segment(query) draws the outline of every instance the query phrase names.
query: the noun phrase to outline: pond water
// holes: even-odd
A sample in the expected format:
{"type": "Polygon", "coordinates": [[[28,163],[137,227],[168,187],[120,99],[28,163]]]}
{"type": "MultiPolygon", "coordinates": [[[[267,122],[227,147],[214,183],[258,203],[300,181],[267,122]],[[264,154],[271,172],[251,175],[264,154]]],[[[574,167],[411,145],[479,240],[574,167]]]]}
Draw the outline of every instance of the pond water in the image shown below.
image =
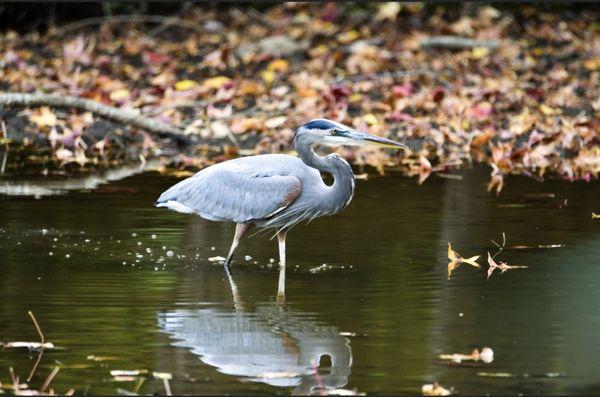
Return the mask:
{"type": "MultiPolygon", "coordinates": [[[[152,376],[153,371],[172,373],[170,384],[173,393],[305,394],[320,388],[352,390],[368,394],[420,393],[422,385],[435,381],[462,394],[599,394],[600,390],[600,222],[590,216],[600,211],[600,183],[539,182],[512,176],[499,198],[484,189],[490,171],[482,167],[462,172],[462,180],[432,176],[420,187],[414,180],[392,175],[357,182],[356,198],[344,213],[295,227],[288,236],[288,262],[285,303],[275,301],[278,275],[276,242],[260,235],[244,239],[230,274],[209,258],[227,253],[235,227],[152,207],[157,195],[177,180],[151,172],[135,175],[92,191],[77,190],[44,198],[0,195],[0,341],[38,341],[38,335],[27,313],[33,311],[45,335],[58,348],[46,351],[30,384],[38,388],[55,365],[62,367],[50,385],[59,393],[74,387],[78,393],[113,394],[135,389],[136,380],[114,379],[110,370],[147,370],[139,394],[164,393],[163,381],[152,376]],[[494,350],[494,362],[449,363],[438,358],[443,353],[465,353],[486,347],[494,350]],[[487,252],[495,253],[504,231],[507,245],[495,260],[530,267],[493,274],[487,281],[487,252]],[[480,255],[481,270],[464,264],[447,279],[447,242],[463,256],[480,255]]],[[[19,349],[0,350],[0,382],[10,383],[9,366],[24,380],[38,357],[36,352],[19,349]]]]}

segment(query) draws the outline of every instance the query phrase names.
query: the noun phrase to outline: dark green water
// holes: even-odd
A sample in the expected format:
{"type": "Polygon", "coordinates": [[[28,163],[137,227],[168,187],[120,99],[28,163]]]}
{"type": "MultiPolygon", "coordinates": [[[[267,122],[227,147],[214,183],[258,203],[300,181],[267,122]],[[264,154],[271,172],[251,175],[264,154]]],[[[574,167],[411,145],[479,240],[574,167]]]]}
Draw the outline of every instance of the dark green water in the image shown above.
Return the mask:
{"type": "MultiPolygon", "coordinates": [[[[39,340],[26,311],[34,311],[46,335],[59,349],[46,351],[31,385],[37,388],[57,362],[62,368],[51,384],[58,393],[74,387],[78,393],[115,394],[118,388],[132,390],[135,382],[114,382],[110,370],[149,370],[139,393],[164,393],[162,381],[152,378],[152,371],[171,372],[173,393],[291,394],[308,392],[316,387],[343,388],[371,394],[420,393],[422,385],[436,380],[462,394],[600,394],[600,220],[591,220],[591,212],[600,212],[600,183],[535,182],[525,178],[510,178],[500,198],[486,193],[487,169],[465,171],[462,181],[433,176],[420,188],[413,179],[390,176],[358,182],[354,201],[344,213],[295,228],[288,237],[288,269],[285,305],[276,304],[278,268],[268,260],[277,257],[276,243],[258,235],[243,241],[231,275],[239,293],[234,302],[230,281],[222,267],[207,259],[227,252],[234,227],[152,207],[157,195],[176,181],[150,172],[115,182],[104,193],[75,191],[41,199],[0,195],[0,342],[39,340]],[[490,239],[501,240],[502,231],[507,234],[507,246],[561,244],[563,248],[502,251],[495,259],[531,267],[485,278],[487,251],[496,251],[490,239]],[[494,362],[449,365],[436,357],[442,353],[468,353],[485,345],[495,350],[494,362]],[[481,255],[482,270],[463,265],[447,280],[447,241],[464,256],[481,255]],[[555,198],[525,199],[524,194],[555,193],[555,198]],[[92,361],[87,356],[108,356],[112,360],[92,361]],[[316,376],[310,362],[322,360],[316,376]],[[569,206],[557,208],[567,198],[569,206]],[[325,263],[326,270],[313,270],[325,263]]],[[[8,349],[0,352],[0,382],[10,384],[9,365],[24,379],[37,358],[34,351],[8,349]]]]}

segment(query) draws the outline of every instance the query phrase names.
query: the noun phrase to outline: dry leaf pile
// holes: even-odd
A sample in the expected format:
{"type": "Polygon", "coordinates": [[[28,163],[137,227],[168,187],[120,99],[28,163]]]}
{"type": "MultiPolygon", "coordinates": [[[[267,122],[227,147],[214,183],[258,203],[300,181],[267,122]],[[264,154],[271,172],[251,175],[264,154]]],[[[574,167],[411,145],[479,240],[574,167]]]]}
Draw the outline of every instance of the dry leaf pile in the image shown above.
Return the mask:
{"type": "MultiPolygon", "coordinates": [[[[339,151],[354,163],[375,166],[380,172],[390,166],[425,180],[433,172],[449,172],[472,161],[488,163],[492,168],[488,189],[500,193],[508,174],[524,174],[540,179],[549,174],[571,180],[598,178],[600,171],[600,39],[597,7],[571,12],[548,12],[528,4],[499,10],[488,5],[430,6],[417,3],[343,4],[289,3],[274,5],[261,14],[250,7],[209,8],[205,6],[192,7],[183,19],[158,26],[124,19],[96,26],[52,28],[47,34],[0,32],[0,92],[42,92],[83,97],[123,109],[131,109],[179,127],[221,153],[210,161],[219,161],[235,154],[288,151],[295,126],[314,117],[329,117],[372,133],[405,141],[412,148],[406,155],[369,148],[339,151]]],[[[100,120],[91,113],[42,107],[22,110],[5,108],[0,114],[7,127],[0,140],[14,148],[47,148],[51,156],[44,161],[64,166],[85,167],[139,157],[160,156],[181,166],[205,167],[196,150],[182,155],[166,142],[125,125],[100,120]]]]}

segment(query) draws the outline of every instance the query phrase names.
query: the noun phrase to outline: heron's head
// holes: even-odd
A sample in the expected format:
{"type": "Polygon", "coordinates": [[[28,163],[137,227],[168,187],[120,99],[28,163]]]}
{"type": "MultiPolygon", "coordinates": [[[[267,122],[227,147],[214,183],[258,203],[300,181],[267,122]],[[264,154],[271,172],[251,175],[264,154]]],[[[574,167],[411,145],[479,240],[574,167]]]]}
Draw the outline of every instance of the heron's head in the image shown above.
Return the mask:
{"type": "Polygon", "coordinates": [[[307,140],[304,142],[316,143],[331,146],[339,146],[344,145],[359,146],[369,144],[373,144],[386,147],[409,149],[406,145],[392,140],[380,137],[363,132],[356,131],[355,129],[334,121],[326,119],[314,119],[300,126],[296,131],[295,140],[307,140]]]}

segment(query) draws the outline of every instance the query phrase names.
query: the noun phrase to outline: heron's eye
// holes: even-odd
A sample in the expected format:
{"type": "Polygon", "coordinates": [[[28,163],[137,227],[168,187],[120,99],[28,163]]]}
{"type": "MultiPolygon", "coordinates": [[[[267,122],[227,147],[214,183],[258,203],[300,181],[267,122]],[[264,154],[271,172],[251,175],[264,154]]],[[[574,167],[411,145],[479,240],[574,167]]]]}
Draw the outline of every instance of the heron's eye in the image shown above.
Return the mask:
{"type": "Polygon", "coordinates": [[[335,128],[331,130],[331,134],[334,135],[338,135],[341,131],[339,129],[335,129],[335,128]]]}

